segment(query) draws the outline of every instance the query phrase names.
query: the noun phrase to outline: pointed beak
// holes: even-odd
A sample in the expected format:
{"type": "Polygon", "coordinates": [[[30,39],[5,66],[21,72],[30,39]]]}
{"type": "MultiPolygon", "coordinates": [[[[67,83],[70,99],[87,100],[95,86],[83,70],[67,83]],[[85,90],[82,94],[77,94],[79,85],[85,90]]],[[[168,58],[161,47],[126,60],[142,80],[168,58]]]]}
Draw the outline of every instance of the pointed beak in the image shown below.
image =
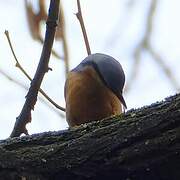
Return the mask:
{"type": "Polygon", "coordinates": [[[127,106],[125,101],[121,93],[120,95],[119,93],[118,97],[125,108],[126,110],[127,108],[127,106]]]}

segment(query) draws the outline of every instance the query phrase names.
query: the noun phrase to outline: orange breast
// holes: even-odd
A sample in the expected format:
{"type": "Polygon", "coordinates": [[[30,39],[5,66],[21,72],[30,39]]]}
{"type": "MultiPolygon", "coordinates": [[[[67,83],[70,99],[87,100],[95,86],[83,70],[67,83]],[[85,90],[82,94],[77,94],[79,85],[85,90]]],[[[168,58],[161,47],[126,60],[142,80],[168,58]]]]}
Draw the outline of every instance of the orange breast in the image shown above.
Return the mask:
{"type": "Polygon", "coordinates": [[[99,120],[112,115],[116,115],[121,113],[122,111],[122,107],[120,102],[116,95],[104,85],[104,84],[101,80],[96,72],[91,66],[87,66],[82,72],[70,72],[67,79],[66,84],[65,92],[66,108],[66,118],[69,125],[70,126],[80,125],[80,124],[96,120],[99,120]]]}

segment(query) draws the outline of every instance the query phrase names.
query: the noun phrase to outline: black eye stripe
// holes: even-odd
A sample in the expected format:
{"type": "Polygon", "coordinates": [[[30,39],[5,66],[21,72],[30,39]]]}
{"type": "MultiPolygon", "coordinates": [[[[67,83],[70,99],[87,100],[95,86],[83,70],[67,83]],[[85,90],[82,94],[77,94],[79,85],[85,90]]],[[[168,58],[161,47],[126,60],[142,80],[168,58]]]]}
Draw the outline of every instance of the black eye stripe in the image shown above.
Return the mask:
{"type": "Polygon", "coordinates": [[[92,61],[90,62],[89,62],[85,65],[89,65],[93,66],[94,70],[95,69],[99,76],[101,80],[102,80],[106,87],[108,87],[111,91],[115,92],[114,93],[120,100],[122,103],[122,96],[119,95],[122,93],[122,89],[121,92],[119,92],[121,91],[117,92],[110,87],[109,87],[102,74],[101,74],[99,69],[96,63],[92,61]]]}
{"type": "Polygon", "coordinates": [[[125,108],[126,106],[126,104],[124,99],[122,95],[122,91],[124,86],[125,80],[125,75],[121,65],[117,60],[112,57],[108,55],[97,53],[95,54],[90,55],[83,60],[77,67],[72,70],[73,71],[83,71],[84,67],[88,66],[92,66],[95,70],[102,81],[106,87],[110,89],[118,98],[124,106],[125,108]]]}
{"type": "Polygon", "coordinates": [[[108,86],[105,80],[100,72],[100,71],[97,65],[94,61],[86,61],[88,62],[81,64],[84,66],[82,67],[88,66],[88,65],[93,67],[98,74],[100,78],[107,87],[108,87],[108,86]]]}

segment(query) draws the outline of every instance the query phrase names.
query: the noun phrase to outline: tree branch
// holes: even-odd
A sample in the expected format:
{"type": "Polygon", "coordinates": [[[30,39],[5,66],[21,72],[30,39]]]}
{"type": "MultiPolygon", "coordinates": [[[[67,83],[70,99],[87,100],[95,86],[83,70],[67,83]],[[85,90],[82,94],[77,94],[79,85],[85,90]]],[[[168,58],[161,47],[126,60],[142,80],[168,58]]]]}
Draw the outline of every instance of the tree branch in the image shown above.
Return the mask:
{"type": "Polygon", "coordinates": [[[61,4],[60,7],[60,13],[59,24],[58,28],[61,28],[61,31],[59,30],[61,33],[61,37],[63,46],[64,58],[65,68],[65,72],[66,78],[69,71],[69,56],[68,45],[66,36],[65,21],[63,9],[61,4]]]}
{"type": "Polygon", "coordinates": [[[176,90],[179,90],[180,88],[180,87],[175,77],[174,75],[173,77],[173,73],[171,70],[166,64],[162,58],[153,47],[151,44],[151,40],[153,27],[153,24],[158,2],[157,0],[152,0],[151,2],[150,0],[150,5],[148,13],[146,18],[146,22],[145,27],[146,27],[145,32],[142,39],[139,44],[135,49],[134,54],[134,61],[132,71],[130,77],[126,86],[125,90],[126,94],[132,85],[138,73],[140,61],[141,61],[141,57],[140,57],[143,51],[143,50],[147,50],[147,51],[154,59],[163,71],[165,75],[169,80],[169,81],[176,90]]]}
{"type": "Polygon", "coordinates": [[[6,29],[5,32],[4,32],[8,41],[11,51],[16,62],[16,65],[15,66],[20,69],[27,78],[31,81],[33,80],[31,78],[21,65],[18,60],[15,53],[10,39],[9,33],[6,29]]]}
{"type": "Polygon", "coordinates": [[[168,98],[163,102],[155,103],[150,106],[135,110],[128,111],[126,114],[82,125],[78,127],[63,131],[43,133],[25,137],[8,139],[0,142],[0,176],[9,180],[14,177],[25,177],[28,179],[38,179],[42,180],[53,179],[59,179],[64,180],[73,179],[77,180],[82,179],[116,179],[123,180],[127,179],[140,180],[138,179],[154,180],[167,179],[176,180],[180,180],[180,172],[179,174],[180,165],[180,94],[168,98]]]}
{"type": "MultiPolygon", "coordinates": [[[[46,21],[47,17],[46,9],[45,4],[45,0],[39,0],[39,12],[35,12],[33,9],[32,4],[27,0],[25,0],[25,6],[27,18],[27,20],[29,27],[30,33],[33,39],[38,41],[42,44],[44,43],[44,39],[42,38],[40,29],[40,25],[42,21],[46,21]]],[[[60,56],[52,47],[52,55],[59,59],[64,60],[64,57],[60,56]]]]}
{"type": "Polygon", "coordinates": [[[78,12],[77,11],[76,16],[79,21],[82,31],[84,39],[85,44],[86,46],[87,54],[90,55],[91,53],[90,47],[87,34],[86,29],[85,27],[83,18],[81,9],[80,0],[77,0],[78,12]]]}
{"type": "Polygon", "coordinates": [[[155,49],[151,44],[148,44],[147,47],[148,51],[153,58],[159,65],[159,66],[162,70],[166,76],[172,86],[178,91],[180,90],[180,86],[176,78],[176,75],[175,77],[173,72],[165,62],[165,59],[164,61],[162,57],[155,49]]]}
{"type": "Polygon", "coordinates": [[[141,54],[143,50],[147,48],[147,44],[148,44],[151,38],[153,23],[154,19],[154,15],[156,11],[156,8],[157,4],[156,0],[151,0],[150,3],[149,9],[146,17],[145,24],[145,31],[141,40],[137,46],[134,51],[134,61],[132,67],[132,71],[130,75],[130,77],[127,84],[125,88],[125,92],[127,93],[130,90],[133,83],[139,71],[139,67],[141,59],[141,54]]]}
{"type": "MultiPolygon", "coordinates": [[[[20,87],[28,91],[28,87],[22,83],[11,76],[1,69],[0,70],[0,74],[1,74],[7,79],[20,87]]],[[[58,108],[53,107],[46,101],[40,96],[38,96],[39,100],[48,107],[48,108],[52,110],[62,118],[66,117],[65,116],[63,112],[62,114],[59,110],[56,109],[58,108]]]]}
{"type": "MultiPolygon", "coordinates": [[[[17,58],[13,47],[11,41],[9,34],[9,33],[6,29],[5,34],[6,35],[11,51],[16,62],[16,67],[20,69],[25,76],[31,81],[32,81],[32,78],[30,76],[23,67],[22,67],[17,58]]],[[[39,91],[48,101],[58,109],[62,111],[66,111],[64,110],[66,109],[60,106],[54,101],[40,88],[39,91]]]]}
{"type": "Polygon", "coordinates": [[[31,85],[27,95],[26,100],[20,114],[16,119],[16,124],[15,122],[14,128],[10,136],[10,137],[14,137],[19,136],[23,133],[28,135],[28,132],[26,128],[26,124],[30,122],[31,122],[31,110],[33,110],[36,103],[37,99],[38,92],[44,76],[47,71],[48,73],[48,65],[52,47],[53,43],[57,24],[59,9],[59,0],[51,0],[49,9],[49,13],[47,21],[47,25],[46,30],[45,39],[41,56],[36,72],[32,81],[31,80],[31,85]]]}

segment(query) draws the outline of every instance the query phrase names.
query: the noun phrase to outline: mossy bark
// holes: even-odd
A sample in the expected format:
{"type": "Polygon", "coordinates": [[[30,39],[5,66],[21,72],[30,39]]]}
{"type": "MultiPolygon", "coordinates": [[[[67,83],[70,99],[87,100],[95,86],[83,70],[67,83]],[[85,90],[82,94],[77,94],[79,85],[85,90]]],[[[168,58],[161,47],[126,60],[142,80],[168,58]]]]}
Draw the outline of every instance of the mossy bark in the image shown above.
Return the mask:
{"type": "Polygon", "coordinates": [[[0,141],[0,179],[38,179],[42,180],[47,179],[116,179],[124,180],[126,179],[141,180],[160,180],[158,179],[176,180],[180,180],[180,95],[176,95],[166,99],[165,101],[159,103],[155,103],[149,106],[134,110],[130,110],[126,114],[95,122],[79,126],[70,130],[43,133],[30,136],[26,136],[19,138],[14,138],[0,141]]]}

